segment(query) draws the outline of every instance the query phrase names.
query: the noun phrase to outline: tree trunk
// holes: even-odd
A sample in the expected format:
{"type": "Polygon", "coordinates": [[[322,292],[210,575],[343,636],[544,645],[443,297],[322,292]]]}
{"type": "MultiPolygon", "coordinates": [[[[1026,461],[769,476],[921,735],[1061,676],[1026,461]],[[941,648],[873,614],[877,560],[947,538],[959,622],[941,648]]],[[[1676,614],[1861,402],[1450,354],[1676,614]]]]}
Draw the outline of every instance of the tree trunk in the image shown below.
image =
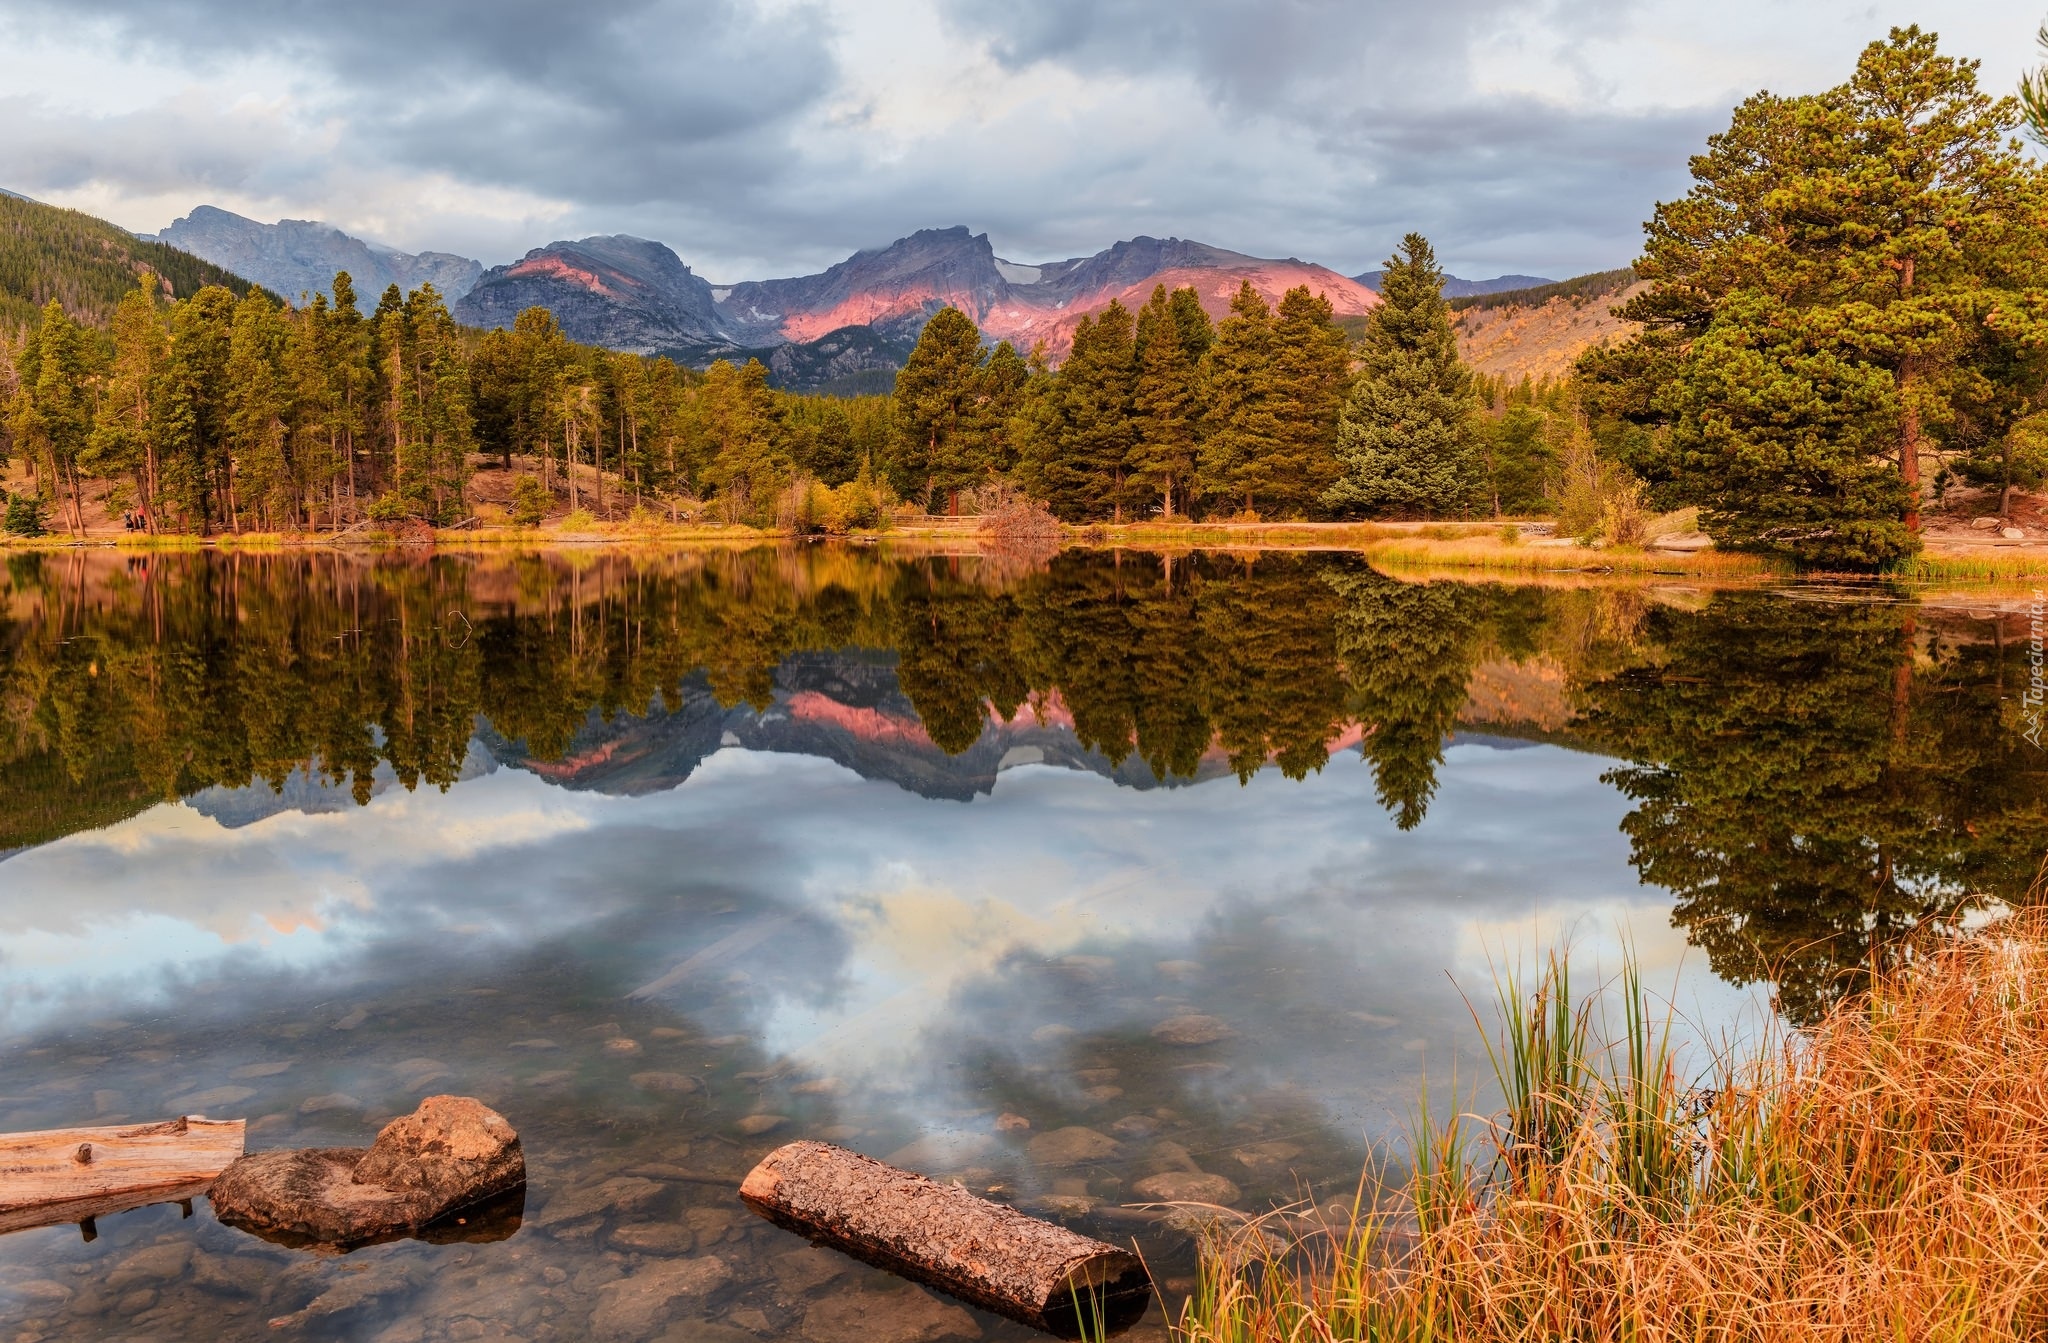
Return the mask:
{"type": "Polygon", "coordinates": [[[801,1141],[773,1151],[746,1177],[739,1194],[750,1208],[777,1225],[866,1262],[1035,1328],[1071,1338],[1100,1319],[1113,1331],[1135,1322],[1147,1310],[1152,1290],[1148,1274],[1136,1255],[927,1178],[823,1142],[801,1141]]]}
{"type": "MultiPolygon", "coordinates": [[[[1910,493],[1904,520],[1911,533],[1918,535],[1921,529],[1919,456],[1922,439],[1922,428],[1919,413],[1911,400],[1917,373],[1914,359],[1910,355],[1901,361],[1897,379],[1904,403],[1904,418],[1900,457],[1902,477],[1910,493]]],[[[1901,263],[1901,296],[1910,292],[1915,276],[1915,259],[1908,257],[1901,263]]]]}

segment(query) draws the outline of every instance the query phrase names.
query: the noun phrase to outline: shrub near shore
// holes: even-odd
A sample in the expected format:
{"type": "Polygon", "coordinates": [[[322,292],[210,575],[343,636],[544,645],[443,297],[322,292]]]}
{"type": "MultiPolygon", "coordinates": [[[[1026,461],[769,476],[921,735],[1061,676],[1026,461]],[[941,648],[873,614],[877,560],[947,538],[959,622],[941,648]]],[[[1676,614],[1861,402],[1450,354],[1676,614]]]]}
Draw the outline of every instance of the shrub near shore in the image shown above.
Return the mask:
{"type": "Polygon", "coordinates": [[[1215,1239],[1205,1256],[1200,1286],[1175,1331],[1185,1343],[1360,1339],[1502,1343],[1703,1340],[2038,1339],[2048,1324],[2048,1055],[2048,914],[2030,910],[1972,936],[1932,939],[1804,1034],[1712,1060],[1695,1080],[1630,972],[1623,977],[1624,1029],[1602,1042],[1587,1003],[1572,1000],[1567,967],[1555,961],[1530,996],[1504,989],[1500,1040],[1490,1047],[1509,1105],[1482,1130],[1465,1120],[1419,1129],[1409,1185],[1383,1201],[1364,1199],[1350,1224],[1275,1238],[1279,1216],[1215,1239]]]}

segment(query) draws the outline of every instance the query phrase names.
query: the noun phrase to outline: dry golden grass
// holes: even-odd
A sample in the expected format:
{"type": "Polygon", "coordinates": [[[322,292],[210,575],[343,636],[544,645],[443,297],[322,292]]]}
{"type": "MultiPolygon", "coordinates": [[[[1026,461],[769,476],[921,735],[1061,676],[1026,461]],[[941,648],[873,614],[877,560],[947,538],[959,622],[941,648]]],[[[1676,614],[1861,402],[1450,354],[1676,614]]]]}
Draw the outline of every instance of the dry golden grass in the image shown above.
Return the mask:
{"type": "Polygon", "coordinates": [[[1711,1065],[1704,1091],[1691,1089],[1632,981],[1628,1025],[1610,1048],[1599,1045],[1555,964],[1531,1001],[1507,989],[1496,1061],[1510,1108],[1477,1140],[1470,1125],[1426,1128],[1414,1146],[1418,1176],[1341,1227],[1306,1231],[1283,1215],[1234,1230],[1209,1246],[1199,1288],[1175,1330],[1184,1343],[1323,1343],[1328,1340],[1623,1343],[1863,1343],[1867,1340],[2038,1340],[2048,1336],[2048,917],[2034,911],[1975,934],[1931,943],[1808,1033],[1711,1065]]]}
{"type": "Polygon", "coordinates": [[[1358,547],[1375,564],[1510,571],[1515,573],[1572,571],[1674,574],[1738,578],[1768,576],[1792,572],[1789,567],[1757,555],[1711,550],[1689,552],[1610,547],[1598,549],[1504,543],[1494,535],[1445,540],[1405,537],[1376,540],[1358,547]]]}

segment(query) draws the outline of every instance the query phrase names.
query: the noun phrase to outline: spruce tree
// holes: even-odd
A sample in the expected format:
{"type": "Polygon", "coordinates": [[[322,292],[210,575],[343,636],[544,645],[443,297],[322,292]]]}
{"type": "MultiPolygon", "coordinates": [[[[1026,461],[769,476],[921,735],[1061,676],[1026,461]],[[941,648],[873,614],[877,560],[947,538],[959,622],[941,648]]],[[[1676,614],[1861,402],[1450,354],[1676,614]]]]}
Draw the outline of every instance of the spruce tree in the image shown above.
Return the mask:
{"type": "Polygon", "coordinates": [[[1256,490],[1281,514],[1302,517],[1318,510],[1322,494],[1337,481],[1341,469],[1336,456],[1336,431],[1350,376],[1350,343],[1336,324],[1329,300],[1300,285],[1284,293],[1273,328],[1273,377],[1276,429],[1273,452],[1261,462],[1256,490]]]}
{"type": "Polygon", "coordinates": [[[1018,433],[1015,422],[1023,406],[1026,386],[1032,374],[1026,359],[1008,340],[997,343],[982,368],[973,411],[967,425],[976,445],[975,455],[986,473],[1009,474],[1017,464],[1019,453],[1018,433]]]}
{"type": "Polygon", "coordinates": [[[1202,493],[1224,507],[1237,506],[1247,513],[1255,511],[1257,490],[1263,478],[1262,462],[1276,453],[1280,432],[1274,383],[1272,312],[1247,279],[1232,300],[1230,314],[1217,326],[1215,338],[1205,358],[1202,381],[1205,398],[1204,439],[1200,454],[1202,493]]]}
{"type": "Polygon", "coordinates": [[[761,515],[787,475],[790,464],[780,445],[773,393],[767,388],[766,369],[758,360],[751,359],[740,369],[725,360],[715,361],[707,373],[700,399],[700,412],[711,455],[702,479],[716,491],[726,520],[731,523],[749,522],[761,515]]]}
{"type": "Polygon", "coordinates": [[[1121,523],[1127,502],[1128,460],[1134,443],[1133,398],[1136,376],[1133,318],[1128,309],[1115,299],[1090,324],[1085,320],[1076,330],[1073,349],[1061,370],[1066,436],[1063,458],[1074,487],[1087,497],[1080,511],[1094,517],[1108,516],[1121,523]]]}
{"type": "Polygon", "coordinates": [[[1470,373],[1461,360],[1442,294],[1443,276],[1428,240],[1415,232],[1405,236],[1400,251],[1385,263],[1380,303],[1371,314],[1360,348],[1360,371],[1340,414],[1336,448],[1343,475],[1322,495],[1325,506],[1341,514],[1424,516],[1454,514],[1471,504],[1480,485],[1481,465],[1474,446],[1471,419],[1478,406],[1470,373]]]}
{"type": "Polygon", "coordinates": [[[71,320],[60,301],[53,298],[44,307],[38,329],[31,335],[17,366],[19,386],[9,424],[16,443],[28,451],[46,494],[66,503],[66,525],[77,534],[84,530],[79,460],[89,444],[93,426],[93,381],[99,359],[96,335],[71,320]]]}
{"type": "Polygon", "coordinates": [[[172,308],[170,349],[161,381],[157,435],[163,457],[163,494],[184,516],[185,524],[205,534],[217,520],[225,522],[227,459],[226,445],[227,365],[237,302],[235,295],[223,286],[208,286],[172,308]]]}
{"type": "Polygon", "coordinates": [[[228,517],[232,531],[240,531],[242,514],[247,511],[253,524],[267,530],[289,521],[298,494],[285,451],[287,401],[282,366],[287,330],[275,307],[260,290],[252,290],[237,306],[231,330],[226,368],[228,473],[228,517]]]}
{"type": "Polygon", "coordinates": [[[168,356],[168,337],[157,301],[158,286],[153,276],[144,276],[144,282],[122,299],[113,319],[114,357],[97,411],[86,461],[91,473],[108,477],[125,472],[131,477],[147,531],[159,531],[160,485],[156,423],[152,402],[158,377],[168,356]]]}
{"type": "Polygon", "coordinates": [[[1137,372],[1133,400],[1136,434],[1131,453],[1131,481],[1142,492],[1160,497],[1162,515],[1169,518],[1187,511],[1189,491],[1197,471],[1200,392],[1197,378],[1200,354],[1189,350],[1175,301],[1183,292],[1193,298],[1193,290],[1178,290],[1172,296],[1159,284],[1138,315],[1136,331],[1137,372]]]}
{"type": "Polygon", "coordinates": [[[976,482],[986,469],[974,423],[975,406],[983,389],[982,373],[986,357],[978,327],[967,315],[948,305],[928,320],[896,381],[894,396],[902,451],[907,467],[922,480],[922,500],[928,510],[943,493],[951,504],[960,489],[976,482]]]}

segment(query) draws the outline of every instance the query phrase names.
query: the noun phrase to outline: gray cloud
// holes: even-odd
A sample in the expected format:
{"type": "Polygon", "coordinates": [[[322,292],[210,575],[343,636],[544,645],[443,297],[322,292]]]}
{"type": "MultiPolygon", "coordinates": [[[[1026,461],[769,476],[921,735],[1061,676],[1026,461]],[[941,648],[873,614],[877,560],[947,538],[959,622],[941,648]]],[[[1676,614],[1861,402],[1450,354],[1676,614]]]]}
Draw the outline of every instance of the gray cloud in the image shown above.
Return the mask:
{"type": "Polygon", "coordinates": [[[125,50],[196,69],[217,68],[230,57],[269,56],[310,74],[304,92],[312,118],[345,118],[354,156],[377,157],[475,182],[604,206],[667,198],[707,175],[738,171],[773,173],[789,124],[837,83],[828,27],[819,11],[796,7],[769,20],[734,0],[591,0],[572,6],[533,0],[364,0],[344,5],[308,0],[253,6],[233,0],[65,0],[61,8],[32,0],[12,6],[17,17],[45,36],[72,33],[85,23],[102,24],[125,50]]]}
{"type": "MultiPolygon", "coordinates": [[[[62,193],[146,228],[207,200],[252,213],[322,216],[408,247],[464,251],[493,262],[553,238],[626,231],[660,239],[719,281],[809,271],[922,227],[969,223],[1019,261],[1084,254],[1138,233],[1185,236],[1260,254],[1302,256],[1351,272],[1377,265],[1406,230],[1422,229],[1456,270],[1569,273],[1628,261],[1653,203],[1684,191],[1686,158],[1725,117],[1735,91],[1667,93],[1635,77],[1632,103],[1614,93],[1623,58],[1746,78],[1755,51],[1798,50],[1780,63],[1811,88],[1838,77],[1882,21],[1853,0],[1835,0],[1804,38],[1783,22],[1673,25],[1675,0],[814,0],[763,7],[732,0],[505,0],[278,0],[0,0],[0,36],[41,40],[81,70],[117,54],[190,91],[156,108],[112,117],[72,111],[78,82],[19,68],[0,148],[0,180],[19,190],[62,193]],[[232,83],[250,71],[291,82],[282,100],[236,102],[232,83]]],[[[1763,22],[1766,0],[1735,0],[1736,10],[1763,22]]]]}

